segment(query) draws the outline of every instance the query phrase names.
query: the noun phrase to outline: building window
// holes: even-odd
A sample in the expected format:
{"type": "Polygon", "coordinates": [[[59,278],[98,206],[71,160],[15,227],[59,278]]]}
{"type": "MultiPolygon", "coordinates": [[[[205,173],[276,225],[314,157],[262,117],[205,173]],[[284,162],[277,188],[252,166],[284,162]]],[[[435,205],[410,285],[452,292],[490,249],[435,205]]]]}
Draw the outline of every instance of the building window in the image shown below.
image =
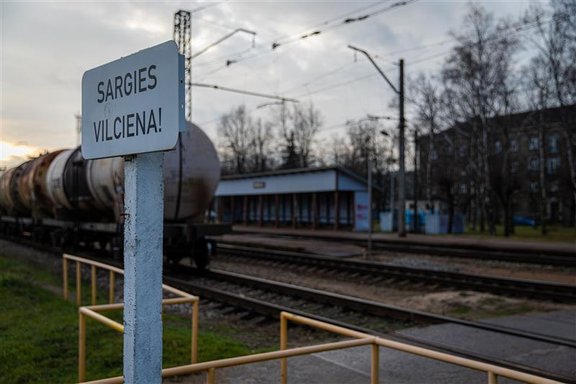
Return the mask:
{"type": "Polygon", "coordinates": [[[467,153],[466,149],[467,148],[463,145],[459,147],[459,156],[461,157],[465,157],[467,153]]]}
{"type": "Polygon", "coordinates": [[[539,141],[538,137],[530,137],[529,140],[529,150],[537,150],[539,147],[539,141]]]}
{"type": "Polygon", "coordinates": [[[535,193],[537,193],[539,190],[539,183],[537,182],[532,182],[529,184],[530,192],[535,193]]]}
{"type": "Polygon", "coordinates": [[[559,183],[557,182],[553,182],[549,184],[549,188],[550,192],[558,192],[559,190],[559,183]]]}
{"type": "Polygon", "coordinates": [[[510,145],[510,150],[513,152],[518,152],[519,148],[519,144],[518,139],[514,139],[516,138],[512,139],[511,138],[510,145]]]}
{"type": "Polygon", "coordinates": [[[548,136],[548,152],[551,153],[558,153],[559,151],[559,135],[555,133],[548,136]]]}
{"type": "Polygon", "coordinates": [[[433,161],[438,159],[438,154],[436,150],[432,150],[430,154],[430,159],[433,161]]]}
{"type": "Polygon", "coordinates": [[[546,163],[547,173],[548,175],[552,175],[556,174],[560,165],[560,160],[557,156],[552,158],[548,158],[546,163]]]}
{"type": "Polygon", "coordinates": [[[496,154],[499,154],[502,150],[502,145],[500,141],[496,141],[494,146],[494,150],[496,154]]]}
{"type": "Polygon", "coordinates": [[[532,171],[537,171],[539,168],[539,159],[535,157],[531,157],[528,163],[528,169],[532,171]]]}
{"type": "Polygon", "coordinates": [[[461,183],[459,187],[459,191],[461,194],[465,194],[467,191],[467,185],[465,183],[461,183]]]}
{"type": "Polygon", "coordinates": [[[510,165],[510,170],[513,174],[518,172],[519,165],[519,161],[517,160],[513,160],[510,165]]]}

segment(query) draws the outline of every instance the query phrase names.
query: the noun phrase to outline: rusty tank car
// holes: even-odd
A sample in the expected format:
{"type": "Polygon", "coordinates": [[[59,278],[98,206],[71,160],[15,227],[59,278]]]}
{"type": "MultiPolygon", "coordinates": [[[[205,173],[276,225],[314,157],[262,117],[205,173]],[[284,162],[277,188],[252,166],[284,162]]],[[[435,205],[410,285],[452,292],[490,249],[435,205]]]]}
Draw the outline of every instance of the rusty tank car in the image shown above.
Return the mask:
{"type": "MultiPolygon", "coordinates": [[[[12,236],[19,233],[34,237],[38,241],[67,249],[90,248],[109,251],[117,255],[122,251],[122,220],[124,190],[124,161],[121,157],[91,160],[83,159],[80,147],[48,153],[6,171],[0,178],[0,233],[12,236]]],[[[211,245],[207,237],[229,232],[229,225],[204,223],[205,213],[215,193],[220,177],[220,165],[214,145],[202,130],[189,122],[187,131],[180,133],[176,147],[164,155],[164,238],[165,258],[170,262],[177,262],[186,257],[192,258],[199,268],[205,268],[208,264],[211,245]]]]}

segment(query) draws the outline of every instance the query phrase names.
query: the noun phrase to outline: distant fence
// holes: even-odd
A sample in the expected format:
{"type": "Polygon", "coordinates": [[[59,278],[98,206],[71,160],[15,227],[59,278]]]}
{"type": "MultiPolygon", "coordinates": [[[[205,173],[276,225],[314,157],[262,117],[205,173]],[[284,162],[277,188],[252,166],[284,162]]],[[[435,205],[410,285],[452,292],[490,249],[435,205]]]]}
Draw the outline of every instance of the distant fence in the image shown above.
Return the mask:
{"type": "MultiPolygon", "coordinates": [[[[422,232],[428,234],[447,234],[448,233],[449,216],[446,214],[434,213],[419,211],[418,214],[418,232],[422,232]]],[[[393,217],[389,211],[379,213],[380,225],[380,230],[384,232],[392,232],[397,230],[397,211],[395,211],[393,217]]],[[[465,216],[459,213],[455,213],[453,216],[452,228],[450,233],[457,234],[464,233],[465,227],[465,216]]],[[[414,226],[414,214],[412,210],[406,210],[405,215],[405,222],[407,230],[413,230],[414,226]]]]}

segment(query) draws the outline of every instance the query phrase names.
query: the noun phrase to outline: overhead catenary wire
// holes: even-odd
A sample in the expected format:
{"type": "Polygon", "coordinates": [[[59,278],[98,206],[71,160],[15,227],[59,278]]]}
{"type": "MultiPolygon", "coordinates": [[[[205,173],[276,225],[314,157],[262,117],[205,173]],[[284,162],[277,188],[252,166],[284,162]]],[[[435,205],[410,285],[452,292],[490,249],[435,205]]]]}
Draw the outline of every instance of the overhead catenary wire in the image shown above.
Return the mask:
{"type": "Polygon", "coordinates": [[[330,70],[319,76],[316,76],[315,78],[308,81],[299,85],[295,86],[284,91],[283,93],[289,93],[292,91],[302,87],[306,87],[313,83],[330,76],[354,64],[355,63],[351,62],[340,66],[334,69],[330,70]]]}
{"type": "MultiPolygon", "coordinates": [[[[242,57],[226,61],[226,65],[219,68],[201,77],[204,78],[208,75],[221,70],[225,69],[232,64],[234,64],[249,60],[271,53],[271,52],[263,47],[258,50],[261,52],[256,52],[250,56],[242,57]]],[[[394,54],[411,51],[427,49],[432,47],[444,45],[458,40],[453,37],[452,38],[432,43],[402,49],[389,52],[386,55],[394,54]]],[[[406,63],[411,66],[439,57],[451,51],[449,49],[441,52],[413,60],[410,60],[406,63]]],[[[535,27],[528,25],[535,23],[527,21],[523,23],[514,25],[500,32],[504,33],[509,30],[514,30],[514,33],[524,32],[524,31],[535,27]]],[[[320,24],[321,26],[339,18],[337,17],[320,24]]],[[[348,14],[352,14],[361,10],[362,8],[346,13],[348,14]]],[[[382,54],[376,54],[373,58],[381,58],[382,54]]],[[[374,12],[376,14],[384,11],[384,9],[374,12]]],[[[305,83],[300,86],[303,87],[309,85],[309,83],[305,83]]],[[[375,3],[370,5],[372,6],[377,5],[381,3],[375,3]]],[[[398,2],[391,5],[394,6],[398,6],[398,2]]],[[[294,87],[289,89],[292,91],[298,87],[294,87]]]]}
{"type": "MultiPolygon", "coordinates": [[[[514,25],[501,31],[490,39],[497,39],[501,37],[505,34],[514,33],[522,33],[530,30],[536,27],[535,22],[525,22],[518,25],[514,25]]],[[[374,75],[358,77],[354,79],[339,83],[306,93],[299,94],[295,97],[302,97],[306,95],[310,95],[335,88],[355,82],[363,80],[369,77],[376,76],[374,75]]],[[[413,66],[445,55],[451,51],[451,49],[436,53],[411,61],[406,62],[407,66],[413,66]]],[[[428,45],[420,45],[419,47],[423,49],[429,46],[436,45],[441,45],[458,40],[455,37],[450,39],[428,45]]],[[[309,85],[305,83],[298,87],[293,87],[283,93],[290,93],[301,87],[309,85]]],[[[468,45],[473,45],[477,43],[471,41],[468,45]]],[[[406,97],[407,100],[413,102],[411,98],[406,97]]],[[[547,23],[554,21],[552,17],[547,23]]]]}
{"type": "Polygon", "coordinates": [[[328,26],[322,29],[317,29],[307,32],[289,37],[281,41],[274,41],[271,46],[273,50],[283,45],[285,45],[304,39],[321,34],[334,29],[357,22],[365,21],[369,18],[394,9],[404,6],[408,5],[411,3],[418,1],[419,0],[407,0],[397,2],[376,11],[358,17],[352,18],[346,18],[342,20],[338,23],[334,25],[328,26]]]}
{"type": "MultiPolygon", "coordinates": [[[[318,80],[313,79],[298,86],[295,86],[282,93],[284,94],[294,94],[299,88],[304,87],[308,88],[306,92],[301,92],[294,97],[308,96],[340,87],[375,76],[375,75],[363,76],[341,82],[314,90],[314,89],[309,90],[309,85],[314,83],[318,80]]],[[[522,33],[530,30],[536,27],[533,23],[526,22],[522,23],[518,23],[506,29],[502,30],[492,38],[496,39],[503,35],[510,33],[522,33]]],[[[401,50],[393,51],[388,55],[399,52],[417,51],[448,44],[459,40],[454,37],[449,39],[443,40],[429,44],[420,45],[413,47],[405,48],[401,50]]],[[[449,49],[422,57],[418,57],[414,60],[408,60],[407,64],[411,66],[438,58],[453,50],[449,49]]],[[[239,62],[261,56],[264,53],[255,53],[254,55],[238,58],[235,62],[239,62]]],[[[333,71],[338,72],[342,66],[329,71],[328,73],[320,75],[319,78],[325,78],[333,71]]],[[[212,73],[228,68],[223,66],[202,77],[205,77],[212,73]]],[[[268,53],[272,51],[266,50],[268,53]]],[[[474,45],[474,42],[469,43],[474,45]]],[[[264,51],[264,48],[259,49],[264,51]]]]}
{"type": "Polygon", "coordinates": [[[200,83],[192,83],[189,85],[196,87],[201,87],[230,92],[266,98],[279,100],[289,102],[293,102],[298,103],[299,101],[293,98],[288,98],[275,95],[271,95],[263,93],[256,92],[236,89],[217,85],[200,83]]]}
{"type": "Polygon", "coordinates": [[[297,34],[291,35],[286,35],[282,37],[275,37],[274,42],[293,38],[301,35],[308,34],[313,32],[317,29],[324,26],[336,21],[344,19],[346,17],[365,10],[374,7],[383,3],[391,1],[392,0],[385,0],[376,2],[363,7],[358,8],[339,15],[322,22],[311,27],[305,32],[297,34]]]}
{"type": "Polygon", "coordinates": [[[329,90],[336,88],[341,87],[348,84],[363,80],[377,76],[377,75],[378,74],[374,73],[372,74],[366,75],[342,82],[335,84],[322,88],[309,92],[301,93],[303,94],[298,94],[295,96],[296,98],[301,97],[308,95],[311,95],[329,90]]]}
{"type": "MultiPolygon", "coordinates": [[[[286,42],[281,42],[275,41],[271,43],[271,48],[261,48],[260,52],[256,52],[249,56],[242,58],[236,59],[234,63],[238,63],[249,60],[269,54],[273,52],[281,45],[285,46],[289,44],[309,37],[318,35],[322,33],[322,31],[326,31],[358,21],[363,21],[371,17],[394,9],[417,1],[419,0],[408,0],[394,3],[384,8],[366,15],[355,18],[347,18],[341,21],[341,23],[331,26],[329,26],[321,30],[312,31],[303,35],[298,35],[301,36],[297,38],[289,37],[285,38],[286,42]]],[[[351,13],[359,12],[358,10],[350,12],[351,13]]]]}

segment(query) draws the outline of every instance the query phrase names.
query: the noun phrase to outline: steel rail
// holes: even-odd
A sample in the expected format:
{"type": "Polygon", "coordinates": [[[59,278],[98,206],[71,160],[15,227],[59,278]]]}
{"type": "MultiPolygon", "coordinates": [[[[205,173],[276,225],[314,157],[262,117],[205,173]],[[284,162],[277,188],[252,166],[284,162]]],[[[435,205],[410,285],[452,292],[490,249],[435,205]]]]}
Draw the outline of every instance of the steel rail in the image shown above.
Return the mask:
{"type": "Polygon", "coordinates": [[[351,273],[359,273],[389,278],[396,278],[413,281],[420,283],[425,282],[431,284],[469,289],[488,292],[566,302],[576,302],[576,285],[563,284],[532,280],[506,278],[454,272],[433,270],[422,268],[396,266],[375,262],[350,260],[304,253],[281,251],[242,246],[235,246],[218,243],[218,253],[259,259],[284,261],[294,264],[323,267],[351,273]]]}
{"type": "MultiPolygon", "coordinates": [[[[278,320],[281,312],[285,311],[361,332],[432,349],[457,355],[528,373],[542,376],[551,379],[576,384],[576,380],[572,378],[503,360],[494,358],[474,352],[462,350],[446,345],[399,334],[385,334],[363,327],[313,314],[292,308],[206,286],[196,282],[175,277],[165,276],[165,281],[172,286],[189,291],[204,298],[236,307],[278,320]]],[[[321,292],[303,294],[309,289],[302,289],[298,287],[289,287],[288,290],[298,297],[315,296],[317,301],[326,304],[334,303],[333,299],[328,297],[335,296],[338,303],[345,308],[357,310],[365,305],[366,312],[375,311],[375,316],[381,315],[403,320],[410,319],[414,321],[425,323],[443,323],[450,322],[462,325],[553,344],[576,348],[576,342],[568,340],[550,337],[544,335],[534,334],[513,329],[485,323],[470,322],[462,320],[389,306],[376,303],[370,308],[368,301],[350,298],[353,308],[344,306],[347,297],[342,295],[328,294],[321,292]]],[[[285,284],[278,285],[273,282],[264,282],[272,284],[267,288],[277,294],[277,290],[286,291],[285,284]]],[[[207,275],[204,271],[201,276],[210,278],[223,277],[220,273],[209,272],[207,275]]],[[[241,281],[241,275],[234,274],[232,280],[241,281]]],[[[262,281],[255,284],[261,286],[262,281]]],[[[251,281],[250,285],[254,287],[251,281]]]]}
{"type": "MultiPolygon", "coordinates": [[[[312,314],[292,308],[287,307],[205,286],[171,276],[166,273],[164,277],[164,281],[174,287],[200,295],[203,299],[207,299],[244,309],[269,317],[278,319],[282,311],[289,312],[358,331],[408,343],[458,355],[504,367],[568,383],[576,383],[573,377],[567,377],[551,372],[543,371],[532,367],[528,367],[500,359],[496,359],[473,352],[459,350],[454,347],[415,338],[397,333],[386,335],[364,327],[312,314]]],[[[376,303],[380,308],[376,312],[390,317],[404,320],[409,319],[426,323],[434,323],[449,322],[453,318],[388,306],[376,303]]],[[[548,337],[544,335],[525,333],[517,330],[501,328],[500,332],[535,340],[574,348],[576,343],[570,340],[548,337]]],[[[184,269],[187,276],[194,275],[206,275],[206,272],[199,272],[192,268],[179,266],[175,267],[167,267],[166,272],[172,273],[175,268],[184,269]]],[[[122,267],[122,263],[116,260],[105,260],[111,265],[122,267]]],[[[493,328],[495,332],[497,326],[484,323],[479,326],[486,328],[493,328]]],[[[97,261],[103,259],[87,255],[83,257],[97,261]]],[[[346,296],[338,295],[333,294],[337,300],[344,300],[346,296]]],[[[325,299],[317,295],[319,302],[326,303],[325,299]]],[[[234,280],[238,280],[241,275],[235,274],[234,280]]],[[[300,297],[302,290],[293,293],[300,297]]],[[[34,248],[45,250],[47,249],[36,245],[34,248]]],[[[56,253],[53,249],[47,251],[51,254],[56,253]]],[[[464,325],[465,321],[456,319],[464,325]]],[[[214,271],[208,273],[214,275],[214,271]]],[[[24,246],[31,246],[29,243],[24,246]]]]}
{"type": "MultiPolygon", "coordinates": [[[[415,239],[391,239],[373,239],[372,243],[373,249],[406,253],[423,254],[439,256],[503,261],[521,263],[576,267],[576,251],[549,250],[534,248],[507,246],[501,249],[497,245],[473,243],[449,244],[437,244],[415,239]]],[[[336,242],[343,242],[365,247],[367,239],[354,233],[348,235],[324,235],[315,233],[311,230],[308,234],[302,233],[295,234],[287,233],[265,233],[243,229],[234,231],[239,234],[251,234],[287,238],[317,240],[336,242]]]]}
{"type": "Polygon", "coordinates": [[[212,270],[202,275],[205,277],[251,287],[271,292],[278,293],[309,300],[322,304],[329,304],[356,311],[378,317],[389,317],[400,320],[427,323],[448,323],[516,336],[554,344],[576,348],[576,341],[548,336],[483,322],[465,320],[452,317],[398,307],[360,298],[298,286],[230,272],[212,270]]]}

